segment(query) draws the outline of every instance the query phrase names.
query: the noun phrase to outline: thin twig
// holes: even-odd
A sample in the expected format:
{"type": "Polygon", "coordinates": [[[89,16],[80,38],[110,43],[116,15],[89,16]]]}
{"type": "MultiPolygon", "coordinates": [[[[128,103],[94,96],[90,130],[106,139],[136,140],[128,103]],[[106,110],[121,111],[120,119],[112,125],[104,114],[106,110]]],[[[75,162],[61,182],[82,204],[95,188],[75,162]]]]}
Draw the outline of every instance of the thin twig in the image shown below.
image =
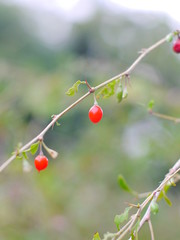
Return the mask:
{"type": "MultiPolygon", "coordinates": [[[[48,130],[56,123],[58,119],[62,117],[63,115],[69,111],[86,98],[93,92],[103,87],[109,83],[122,77],[122,76],[126,76],[130,74],[142,59],[149,53],[153,50],[161,45],[166,42],[167,38],[165,37],[159,41],[143,51],[141,55],[137,58],[129,68],[125,71],[112,78],[109,79],[93,88],[92,86],[93,91],[89,91],[68,107],[60,113],[54,117],[50,123],[46,126],[42,132],[41,132],[34,138],[25,145],[19,150],[19,154],[21,153],[28,148],[35,142],[40,138],[38,137],[43,137],[48,130]]],[[[0,172],[1,172],[16,158],[16,154],[14,154],[0,166],[0,172]]]]}
{"type": "Polygon", "coordinates": [[[159,118],[167,120],[172,121],[175,123],[180,123],[180,118],[173,117],[168,115],[163,114],[152,111],[149,111],[150,114],[159,118]]]}
{"type": "Polygon", "coordinates": [[[151,235],[151,240],[155,240],[154,235],[154,233],[152,223],[150,219],[148,222],[151,235]]]}
{"type": "Polygon", "coordinates": [[[161,183],[153,192],[147,199],[147,201],[145,199],[144,203],[141,204],[141,206],[143,209],[148,201],[149,203],[149,199],[151,196],[151,201],[143,217],[140,222],[137,232],[139,232],[142,227],[143,226],[145,222],[150,220],[151,210],[151,204],[152,206],[153,202],[156,202],[160,194],[164,187],[170,179],[174,177],[180,170],[180,159],[179,159],[170,170],[168,174],[166,175],[164,180],[161,183]]]}
{"type": "MultiPolygon", "coordinates": [[[[92,93],[88,92],[85,94],[80,98],[68,107],[63,111],[54,117],[50,123],[44,128],[42,132],[41,132],[34,138],[20,149],[18,153],[20,154],[21,153],[25,150],[29,148],[32,144],[39,140],[39,138],[42,138],[47,131],[58,121],[58,119],[66,113],[73,108],[78,104],[84,99],[92,93]]],[[[16,154],[14,154],[0,166],[0,172],[1,172],[16,158],[16,154]]]]}
{"type": "Polygon", "coordinates": [[[115,234],[115,235],[112,240],[117,240],[117,239],[121,234],[122,233],[127,229],[133,220],[133,218],[131,218],[120,230],[116,233],[115,234]]]}
{"type": "MultiPolygon", "coordinates": [[[[167,183],[174,177],[176,176],[180,176],[176,174],[180,171],[180,158],[169,171],[166,175],[164,179],[156,189],[142,202],[139,208],[136,213],[132,216],[131,217],[130,221],[120,230],[122,231],[117,232],[112,240],[120,240],[131,231],[141,213],[144,208],[148,205],[148,207],[140,222],[138,227],[136,231],[134,231],[134,234],[137,234],[145,223],[146,222],[150,220],[151,212],[151,204],[152,206],[153,202],[156,202],[161,192],[164,188],[167,183]],[[149,202],[149,206],[148,204],[149,202]]],[[[180,179],[179,177],[177,177],[176,183],[180,179]]],[[[128,240],[132,240],[131,236],[128,240]]],[[[154,240],[154,238],[153,239],[151,234],[151,238],[154,240]]],[[[153,236],[154,237],[154,233],[153,236]]]]}

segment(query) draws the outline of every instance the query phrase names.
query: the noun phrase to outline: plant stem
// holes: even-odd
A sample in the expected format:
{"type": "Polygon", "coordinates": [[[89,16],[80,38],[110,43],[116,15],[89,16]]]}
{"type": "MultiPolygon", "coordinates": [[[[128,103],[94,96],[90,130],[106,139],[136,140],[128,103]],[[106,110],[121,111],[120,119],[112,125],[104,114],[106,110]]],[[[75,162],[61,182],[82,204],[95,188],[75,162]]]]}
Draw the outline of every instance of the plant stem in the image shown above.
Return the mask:
{"type": "Polygon", "coordinates": [[[180,123],[180,118],[173,117],[168,115],[163,114],[152,111],[149,111],[150,114],[159,118],[167,120],[172,121],[175,123],[180,123]]]}
{"type": "Polygon", "coordinates": [[[151,240],[155,240],[154,235],[154,233],[152,223],[150,219],[148,222],[151,235],[151,240]]]}

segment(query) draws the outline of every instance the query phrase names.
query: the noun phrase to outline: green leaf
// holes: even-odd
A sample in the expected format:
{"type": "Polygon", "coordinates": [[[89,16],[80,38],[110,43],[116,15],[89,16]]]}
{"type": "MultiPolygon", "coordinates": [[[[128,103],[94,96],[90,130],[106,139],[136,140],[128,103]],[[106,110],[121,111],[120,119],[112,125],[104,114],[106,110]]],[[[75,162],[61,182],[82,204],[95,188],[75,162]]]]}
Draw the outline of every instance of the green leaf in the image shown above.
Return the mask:
{"type": "Polygon", "coordinates": [[[122,98],[124,99],[128,97],[128,92],[127,87],[126,85],[123,91],[123,95],[122,98]]]}
{"type": "Polygon", "coordinates": [[[25,151],[23,151],[22,154],[24,158],[24,159],[28,160],[28,157],[25,151]]]}
{"type": "Polygon", "coordinates": [[[23,158],[23,156],[21,156],[17,155],[16,158],[20,160],[24,159],[23,158]]]}
{"type": "Polygon", "coordinates": [[[118,103],[120,103],[122,101],[123,95],[123,88],[121,82],[116,90],[116,95],[118,103]]]}
{"type": "Polygon", "coordinates": [[[163,191],[161,191],[158,197],[157,201],[160,201],[164,196],[163,191]]]}
{"type": "Polygon", "coordinates": [[[119,175],[118,178],[118,183],[121,188],[125,191],[130,192],[128,193],[133,193],[134,191],[130,188],[122,175],[119,175]]]}
{"type": "Polygon", "coordinates": [[[98,232],[96,233],[95,233],[92,240],[101,240],[101,239],[98,232]]]}
{"type": "Polygon", "coordinates": [[[166,194],[172,185],[173,187],[173,182],[171,181],[172,182],[169,181],[164,187],[164,191],[166,194]]]}
{"type": "Polygon", "coordinates": [[[131,232],[131,240],[135,240],[134,232],[131,232]]]}
{"type": "Polygon", "coordinates": [[[57,120],[56,122],[56,126],[60,126],[61,125],[57,120]]]}
{"type": "Polygon", "coordinates": [[[101,97],[104,98],[108,98],[113,95],[115,94],[115,90],[116,80],[113,81],[108,84],[99,92],[98,91],[97,98],[101,97]]]}
{"type": "Polygon", "coordinates": [[[83,81],[78,80],[71,88],[70,87],[66,93],[66,95],[71,96],[73,96],[77,91],[78,93],[78,88],[80,84],[87,84],[85,83],[87,82],[83,81]]]}
{"type": "Polygon", "coordinates": [[[116,215],[114,219],[114,223],[115,223],[118,230],[119,232],[120,228],[120,224],[127,220],[128,219],[128,215],[129,211],[131,208],[132,207],[127,207],[124,212],[125,213],[119,214],[121,215],[116,215]]]}
{"type": "Polygon", "coordinates": [[[163,192],[163,195],[164,199],[169,206],[172,206],[172,202],[170,200],[167,196],[165,192],[163,192]]]}
{"type": "Polygon", "coordinates": [[[158,197],[158,201],[160,201],[163,197],[164,199],[164,194],[165,196],[171,186],[174,185],[172,184],[174,183],[169,181],[164,187],[164,188],[160,193],[158,197]]]}
{"type": "Polygon", "coordinates": [[[158,213],[159,209],[159,205],[153,200],[152,201],[150,209],[151,207],[151,211],[154,215],[158,213]]]}
{"type": "Polygon", "coordinates": [[[148,110],[152,110],[152,108],[153,108],[155,103],[154,100],[150,100],[152,101],[149,101],[148,106],[148,110]]]}
{"type": "Polygon", "coordinates": [[[39,145],[39,141],[31,145],[30,150],[31,154],[33,155],[37,152],[39,145]]]}
{"type": "Polygon", "coordinates": [[[167,43],[168,42],[172,42],[173,38],[174,35],[171,33],[167,35],[166,38],[167,43]]]}

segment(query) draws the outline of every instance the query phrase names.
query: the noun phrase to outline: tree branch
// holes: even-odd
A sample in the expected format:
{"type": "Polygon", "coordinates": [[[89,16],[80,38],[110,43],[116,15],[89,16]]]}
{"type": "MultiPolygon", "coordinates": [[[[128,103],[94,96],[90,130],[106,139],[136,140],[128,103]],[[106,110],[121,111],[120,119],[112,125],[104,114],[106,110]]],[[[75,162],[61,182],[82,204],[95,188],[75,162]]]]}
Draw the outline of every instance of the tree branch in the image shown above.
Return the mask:
{"type": "MultiPolygon", "coordinates": [[[[19,148],[18,154],[20,154],[25,150],[28,148],[40,138],[42,138],[45,134],[56,122],[56,121],[82,101],[86,98],[93,92],[103,87],[109,83],[120,78],[124,76],[128,76],[134,69],[144,57],[148,54],[153,50],[161,45],[167,41],[167,36],[163,38],[159,41],[148,48],[142,51],[142,52],[140,55],[127,70],[123,72],[112,78],[111,78],[96,86],[93,88],[92,86],[93,91],[90,91],[90,90],[76,101],[60,113],[57,115],[55,115],[51,122],[34,138],[25,145],[20,149],[19,148]]],[[[17,156],[17,154],[14,154],[0,166],[0,172],[2,172],[17,156]]],[[[173,36],[177,35],[177,31],[170,34],[173,36]]]]}
{"type": "MultiPolygon", "coordinates": [[[[180,170],[180,158],[169,171],[168,175],[167,173],[164,179],[161,183],[149,196],[140,206],[141,211],[146,207],[148,203],[150,203],[144,215],[141,220],[138,228],[136,232],[133,233],[136,234],[137,234],[145,223],[145,222],[150,221],[151,213],[151,207],[154,202],[156,202],[161,192],[165,186],[180,170]]],[[[136,220],[139,215],[139,209],[135,215],[136,217],[136,220]]],[[[131,231],[132,226],[127,230],[131,231]]],[[[151,236],[152,240],[154,240],[154,238],[152,238],[152,233],[151,231],[151,236]]],[[[118,239],[118,240],[122,239],[121,235],[118,239]]],[[[130,240],[132,240],[131,236],[129,239],[130,240]]],[[[128,233],[128,231],[125,232],[128,233]]],[[[124,233],[123,237],[125,235],[124,233]]],[[[154,237],[154,234],[153,235],[154,237]]]]}
{"type": "MultiPolygon", "coordinates": [[[[151,208],[153,204],[157,201],[160,194],[161,193],[168,182],[172,185],[172,181],[171,183],[172,178],[174,183],[180,181],[180,178],[178,173],[180,170],[180,158],[169,171],[165,176],[164,180],[163,180],[157,188],[140,204],[138,209],[136,213],[132,215],[127,223],[116,233],[112,233],[112,235],[111,239],[114,240],[120,240],[124,238],[128,233],[132,233],[135,237],[137,234],[146,222],[150,223],[149,224],[150,231],[151,235],[151,240],[154,240],[154,234],[151,221],[151,208]],[[142,211],[142,210],[148,205],[147,209],[140,221],[137,227],[137,229],[133,230],[132,230],[134,226],[135,229],[135,224],[137,223],[137,219],[139,219],[142,211]]],[[[132,240],[132,237],[130,237],[129,240],[132,240]]]]}

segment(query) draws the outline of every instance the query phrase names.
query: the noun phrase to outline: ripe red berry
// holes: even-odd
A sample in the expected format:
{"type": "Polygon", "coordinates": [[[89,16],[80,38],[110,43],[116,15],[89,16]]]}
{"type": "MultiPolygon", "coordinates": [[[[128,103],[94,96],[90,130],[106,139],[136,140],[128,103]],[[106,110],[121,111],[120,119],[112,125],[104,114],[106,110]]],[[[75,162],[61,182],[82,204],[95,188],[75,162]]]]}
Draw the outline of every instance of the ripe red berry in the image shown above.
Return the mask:
{"type": "Polygon", "coordinates": [[[39,155],[35,158],[34,162],[35,166],[38,171],[40,171],[44,169],[48,166],[48,160],[46,156],[42,155],[39,155]]]}
{"type": "Polygon", "coordinates": [[[175,53],[180,53],[180,39],[179,37],[173,45],[173,49],[175,53]]]}
{"type": "Polygon", "coordinates": [[[95,105],[91,107],[89,111],[89,119],[95,124],[99,122],[102,118],[103,114],[103,111],[100,106],[96,105],[95,105]]]}

